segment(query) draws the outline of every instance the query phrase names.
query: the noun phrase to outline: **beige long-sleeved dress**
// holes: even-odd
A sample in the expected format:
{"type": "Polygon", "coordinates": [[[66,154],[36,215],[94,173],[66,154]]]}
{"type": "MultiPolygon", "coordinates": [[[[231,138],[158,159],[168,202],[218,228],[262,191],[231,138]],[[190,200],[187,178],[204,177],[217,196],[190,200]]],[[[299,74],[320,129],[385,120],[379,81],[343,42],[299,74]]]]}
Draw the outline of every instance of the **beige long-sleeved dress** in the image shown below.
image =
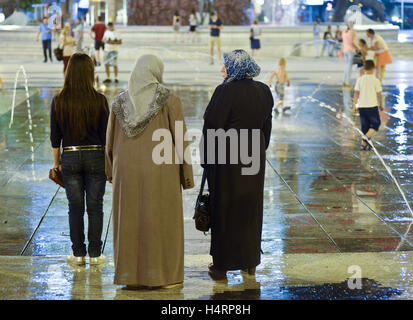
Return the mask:
{"type": "MultiPolygon", "coordinates": [[[[113,110],[110,115],[107,133],[106,156],[106,171],[108,178],[113,184],[113,235],[115,274],[114,283],[124,285],[162,286],[182,282],[184,278],[184,231],[183,224],[182,187],[186,189],[194,187],[192,167],[190,163],[176,164],[155,164],[152,158],[152,150],[161,142],[152,140],[153,131],[162,128],[170,131],[175,142],[175,121],[182,121],[185,134],[186,128],[179,98],[171,94],[162,109],[140,135],[130,138],[124,133],[113,110]]],[[[174,143],[174,147],[178,152],[182,146],[174,143]]],[[[184,141],[183,148],[187,147],[188,143],[184,141]]]]}

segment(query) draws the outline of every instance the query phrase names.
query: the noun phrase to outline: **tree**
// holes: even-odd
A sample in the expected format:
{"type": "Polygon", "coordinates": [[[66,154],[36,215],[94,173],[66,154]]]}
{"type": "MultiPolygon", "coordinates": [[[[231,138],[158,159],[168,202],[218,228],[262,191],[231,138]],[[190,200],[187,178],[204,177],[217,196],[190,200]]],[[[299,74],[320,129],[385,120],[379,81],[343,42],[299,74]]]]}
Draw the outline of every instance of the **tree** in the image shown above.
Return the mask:
{"type": "Polygon", "coordinates": [[[217,12],[219,17],[221,17],[225,25],[241,25],[250,24],[249,19],[245,11],[250,8],[251,4],[251,0],[213,0],[213,9],[217,12]]]}
{"type": "Polygon", "coordinates": [[[192,10],[198,10],[198,0],[128,0],[128,23],[132,25],[171,25],[174,12],[178,11],[181,17],[181,24],[189,24],[189,16],[192,10]]]}

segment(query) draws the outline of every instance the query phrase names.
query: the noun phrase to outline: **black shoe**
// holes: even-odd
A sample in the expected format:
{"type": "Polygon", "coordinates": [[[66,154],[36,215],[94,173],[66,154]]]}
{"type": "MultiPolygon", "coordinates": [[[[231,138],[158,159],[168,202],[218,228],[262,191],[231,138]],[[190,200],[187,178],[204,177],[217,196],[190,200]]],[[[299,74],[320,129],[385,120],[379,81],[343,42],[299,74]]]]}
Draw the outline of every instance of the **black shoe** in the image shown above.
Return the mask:
{"type": "Polygon", "coordinates": [[[111,79],[107,79],[103,81],[104,84],[108,84],[112,82],[111,79]]]}
{"type": "Polygon", "coordinates": [[[208,268],[209,268],[208,274],[214,281],[227,280],[226,270],[219,270],[215,268],[213,264],[210,264],[208,268]]]}
{"type": "Polygon", "coordinates": [[[284,112],[291,109],[291,107],[290,106],[286,106],[282,108],[284,109],[282,111],[284,112]]]}
{"type": "Polygon", "coordinates": [[[118,79],[115,79],[114,81],[116,84],[119,83],[118,79]]]}
{"type": "Polygon", "coordinates": [[[43,63],[47,63],[47,59],[43,61],[43,63]]]}

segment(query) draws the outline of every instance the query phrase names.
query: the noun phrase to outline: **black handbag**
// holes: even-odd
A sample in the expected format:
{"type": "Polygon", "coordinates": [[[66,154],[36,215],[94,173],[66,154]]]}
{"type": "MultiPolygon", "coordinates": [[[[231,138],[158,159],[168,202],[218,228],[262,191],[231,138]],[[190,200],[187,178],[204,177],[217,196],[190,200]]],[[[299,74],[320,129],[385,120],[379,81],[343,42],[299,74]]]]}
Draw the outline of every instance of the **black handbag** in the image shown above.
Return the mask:
{"type": "Polygon", "coordinates": [[[210,197],[209,193],[207,194],[203,194],[203,191],[206,179],[206,171],[204,170],[202,178],[200,191],[196,202],[195,211],[193,218],[195,221],[195,226],[197,230],[205,232],[209,231],[210,227],[211,218],[210,211],[210,197]]]}
{"type": "Polygon", "coordinates": [[[63,60],[63,49],[59,47],[58,47],[53,50],[54,52],[54,54],[56,58],[56,60],[61,61],[63,60]]]}
{"type": "Polygon", "coordinates": [[[359,65],[363,65],[364,64],[364,60],[362,55],[360,53],[356,53],[353,58],[353,64],[359,65]]]}

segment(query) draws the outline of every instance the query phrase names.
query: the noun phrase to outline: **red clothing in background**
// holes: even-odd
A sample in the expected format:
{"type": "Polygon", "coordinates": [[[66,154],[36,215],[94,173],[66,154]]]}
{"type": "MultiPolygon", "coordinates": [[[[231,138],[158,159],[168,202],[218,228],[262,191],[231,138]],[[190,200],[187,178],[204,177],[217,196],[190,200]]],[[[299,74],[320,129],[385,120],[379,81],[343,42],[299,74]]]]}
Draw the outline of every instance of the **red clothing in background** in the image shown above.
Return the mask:
{"type": "Polygon", "coordinates": [[[95,40],[100,41],[102,41],[103,36],[107,28],[104,23],[96,23],[91,29],[95,34],[95,40]]]}

